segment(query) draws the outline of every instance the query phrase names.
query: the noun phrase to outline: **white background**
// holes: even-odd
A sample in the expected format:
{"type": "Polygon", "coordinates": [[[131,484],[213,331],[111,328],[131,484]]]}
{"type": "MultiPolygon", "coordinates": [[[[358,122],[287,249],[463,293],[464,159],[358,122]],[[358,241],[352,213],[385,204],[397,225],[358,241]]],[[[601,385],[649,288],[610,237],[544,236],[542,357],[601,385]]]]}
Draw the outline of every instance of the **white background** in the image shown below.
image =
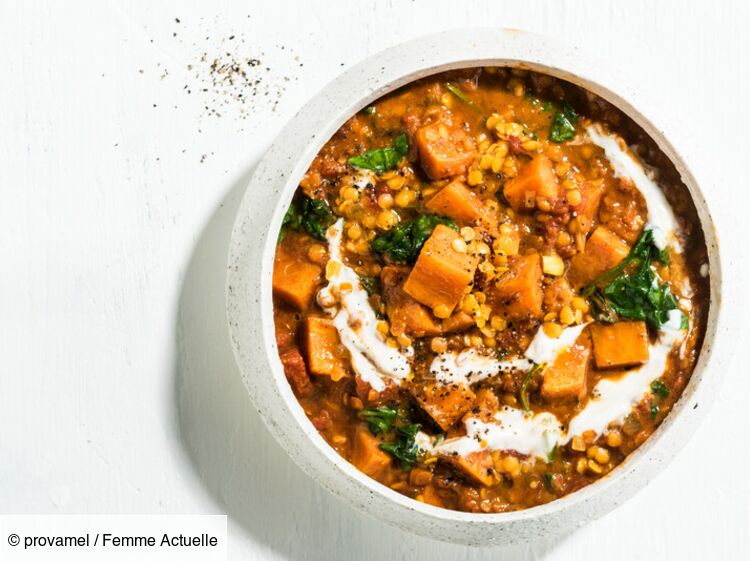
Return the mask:
{"type": "MultiPolygon", "coordinates": [[[[663,121],[692,127],[691,161],[723,227],[722,250],[740,253],[747,242],[749,100],[747,71],[749,7],[747,1],[606,1],[333,1],[155,2],[146,0],[130,2],[2,2],[0,9],[0,190],[0,259],[0,513],[228,513],[230,559],[573,559],[578,560],[747,559],[750,554],[750,443],[747,438],[748,374],[742,367],[750,339],[738,333],[739,349],[718,400],[696,435],[666,471],[626,505],[571,535],[510,548],[474,549],[432,542],[367,518],[328,496],[291,463],[264,429],[240,381],[229,347],[223,304],[225,255],[234,214],[253,166],[283,124],[315,92],[344,69],[383,48],[425,33],[462,26],[511,26],[564,38],[637,78],[639,89],[663,102],[663,121]],[[232,54],[261,59],[265,74],[260,86],[283,91],[242,104],[230,99],[232,87],[213,90],[207,61],[232,54]]],[[[740,268],[727,273],[738,281],[740,268]]]]}

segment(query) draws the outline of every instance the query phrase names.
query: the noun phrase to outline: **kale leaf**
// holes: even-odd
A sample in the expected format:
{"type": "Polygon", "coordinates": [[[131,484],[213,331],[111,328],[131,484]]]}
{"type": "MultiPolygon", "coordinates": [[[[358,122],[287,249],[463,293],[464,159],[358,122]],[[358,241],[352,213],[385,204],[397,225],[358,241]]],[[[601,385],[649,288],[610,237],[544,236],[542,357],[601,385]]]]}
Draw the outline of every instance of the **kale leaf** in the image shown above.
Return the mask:
{"type": "Polygon", "coordinates": [[[457,231],[458,227],[453,221],[448,218],[432,215],[421,215],[412,220],[398,225],[391,230],[373,239],[371,246],[373,251],[387,256],[394,262],[411,264],[415,262],[423,245],[438,224],[443,224],[457,231]]]}
{"type": "Polygon", "coordinates": [[[552,120],[549,139],[553,142],[560,143],[572,139],[575,135],[575,125],[577,122],[577,114],[572,106],[567,103],[563,103],[561,108],[556,111],[552,120]]]}
{"type": "Polygon", "coordinates": [[[407,155],[409,148],[409,144],[406,134],[402,133],[396,138],[391,146],[369,150],[348,160],[349,164],[354,167],[371,170],[378,172],[384,172],[395,168],[401,159],[407,155]]]}
{"type": "Polygon", "coordinates": [[[367,408],[359,412],[358,417],[366,421],[369,429],[375,435],[390,433],[396,438],[379,444],[380,449],[390,454],[400,462],[401,470],[410,471],[416,462],[419,451],[416,441],[416,434],[422,426],[418,423],[412,423],[409,418],[410,410],[396,409],[386,406],[367,408]]]}
{"type": "Polygon", "coordinates": [[[419,449],[417,445],[415,436],[421,427],[419,423],[404,423],[397,427],[396,432],[397,439],[392,442],[385,442],[380,445],[380,449],[390,454],[400,461],[400,466],[403,471],[410,471],[416,462],[419,449]]]}
{"type": "Polygon", "coordinates": [[[653,233],[650,229],[645,229],[629,254],[619,265],[601,275],[583,290],[583,295],[590,300],[594,317],[599,321],[612,323],[622,318],[645,321],[653,327],[658,329],[667,322],[670,311],[677,308],[677,302],[668,284],[659,282],[651,265],[655,261],[663,261],[663,255],[654,244],[653,233]]]}
{"type": "Polygon", "coordinates": [[[360,276],[360,281],[363,286],[370,297],[374,293],[380,291],[380,280],[378,277],[360,276]]]}
{"type": "Polygon", "coordinates": [[[364,409],[358,413],[358,417],[366,421],[369,429],[374,435],[391,432],[394,422],[398,416],[397,410],[386,406],[378,406],[364,409]]]}
{"type": "Polygon", "coordinates": [[[305,232],[321,240],[325,240],[325,233],[328,227],[332,225],[335,219],[326,201],[322,199],[312,199],[299,192],[294,198],[282,221],[282,230],[279,237],[279,242],[283,237],[285,227],[300,232],[305,232]]]}

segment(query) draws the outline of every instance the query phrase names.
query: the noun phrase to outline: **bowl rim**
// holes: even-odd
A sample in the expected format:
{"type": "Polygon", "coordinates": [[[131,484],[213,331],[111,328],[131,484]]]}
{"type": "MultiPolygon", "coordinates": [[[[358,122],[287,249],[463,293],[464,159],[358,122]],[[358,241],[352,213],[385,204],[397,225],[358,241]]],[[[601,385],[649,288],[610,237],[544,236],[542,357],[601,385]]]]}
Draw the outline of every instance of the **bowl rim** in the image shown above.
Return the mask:
{"type": "Polygon", "coordinates": [[[543,36],[512,29],[470,28],[430,34],[381,51],[341,74],[321,90],[290,120],[260,161],[244,195],[233,230],[228,257],[227,309],[232,346],[247,389],[266,426],[299,466],[329,491],[365,512],[403,528],[405,520],[413,531],[435,538],[466,543],[503,543],[533,538],[541,528],[561,532],[606,513],[642,488],[684,445],[713,400],[731,352],[728,338],[716,336],[730,325],[721,296],[725,290],[716,228],[701,190],[689,166],[648,113],[649,103],[615,76],[606,63],[586,57],[576,48],[543,36]],[[562,78],[604,98],[624,112],[646,131],[677,168],[697,208],[709,256],[711,302],[702,350],[688,384],[676,405],[654,433],[609,475],[573,493],[546,504],[514,512],[491,514],[466,513],[431,506],[400,494],[364,474],[336,453],[312,426],[283,374],[274,336],[271,279],[276,238],[285,211],[301,177],[321,147],[349,117],[383,95],[417,79],[449,70],[479,66],[516,66],[562,78]],[[504,527],[508,530],[482,540],[476,529],[504,527]],[[526,532],[515,530],[529,527],[527,521],[539,522],[526,532]]]}

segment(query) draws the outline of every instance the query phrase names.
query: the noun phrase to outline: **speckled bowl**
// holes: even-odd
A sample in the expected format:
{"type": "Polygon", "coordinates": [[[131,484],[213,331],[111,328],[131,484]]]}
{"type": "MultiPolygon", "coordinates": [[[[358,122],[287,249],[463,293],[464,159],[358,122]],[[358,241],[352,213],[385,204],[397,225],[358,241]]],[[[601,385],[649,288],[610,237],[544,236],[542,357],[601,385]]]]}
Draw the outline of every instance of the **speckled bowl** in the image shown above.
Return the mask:
{"type": "Polygon", "coordinates": [[[576,49],[536,35],[513,30],[467,29],[430,35],[380,52],[345,72],[312,98],[282,131],[259,164],[248,187],[238,213],[230,245],[227,302],[232,344],[247,390],[271,433],[297,464],[318,483],[359,510],[398,527],[436,539],[474,545],[487,545],[524,541],[552,533],[568,531],[608,512],[631,496],[661,470],[690,437],[713,398],[730,353],[731,337],[722,336],[730,329],[720,295],[729,295],[722,279],[722,267],[714,225],[700,189],[686,163],[652,118],[646,118],[647,104],[617,70],[604,62],[587,59],[576,49]],[[359,472],[329,447],[304,414],[284,376],[274,337],[271,283],[275,243],[283,217],[299,181],[320,148],[349,117],[383,95],[418,78],[452,69],[494,65],[520,66],[562,78],[590,90],[618,107],[647,131],[677,167],[695,202],[709,250],[712,301],[704,345],[692,378],[681,399],[653,436],[607,477],[564,498],[527,510],[501,514],[473,514],[441,509],[409,499],[359,472]]]}

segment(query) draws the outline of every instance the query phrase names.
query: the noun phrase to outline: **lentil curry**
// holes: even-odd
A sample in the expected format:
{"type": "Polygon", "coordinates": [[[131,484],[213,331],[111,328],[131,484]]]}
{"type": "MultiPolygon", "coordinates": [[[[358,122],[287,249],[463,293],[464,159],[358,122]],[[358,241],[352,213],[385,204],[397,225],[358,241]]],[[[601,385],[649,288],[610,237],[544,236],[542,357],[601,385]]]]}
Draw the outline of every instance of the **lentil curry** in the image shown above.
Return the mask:
{"type": "Polygon", "coordinates": [[[523,509],[554,500],[604,477],[652,434],[684,390],[700,349],[708,307],[707,253],[694,206],[674,167],[640,128],[607,102],[567,82],[521,69],[483,68],[442,74],[414,82],[381,99],[348,120],[322,148],[301,181],[279,235],[273,279],[276,337],[280,359],[295,395],[314,426],[335,450],[368,476],[411,498],[444,508],[487,513],[523,509]]]}

